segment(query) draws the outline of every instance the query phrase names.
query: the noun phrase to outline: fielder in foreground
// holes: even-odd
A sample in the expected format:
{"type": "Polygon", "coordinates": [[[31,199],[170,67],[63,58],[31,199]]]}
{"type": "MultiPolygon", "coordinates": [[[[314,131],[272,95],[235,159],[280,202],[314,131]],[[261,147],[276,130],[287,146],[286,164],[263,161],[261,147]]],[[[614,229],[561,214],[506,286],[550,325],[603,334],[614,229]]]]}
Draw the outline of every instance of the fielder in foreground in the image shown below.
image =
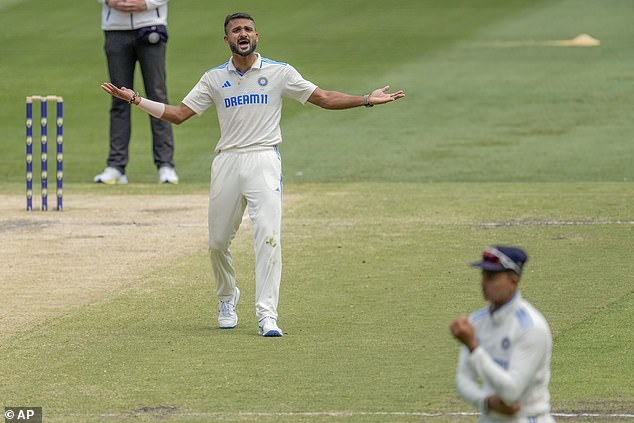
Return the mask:
{"type": "Polygon", "coordinates": [[[133,90],[105,82],[101,87],[108,93],[138,106],[153,116],[177,124],[202,113],[214,104],[216,108],[221,132],[212,166],[208,221],[209,229],[209,250],[219,303],[218,326],[224,329],[234,328],[238,322],[236,307],[240,297],[229,247],[239,226],[246,206],[253,224],[255,256],[256,312],[260,334],[264,336],[282,336],[282,331],[277,324],[279,292],[282,266],[281,243],[282,189],[281,159],[277,146],[282,142],[280,124],[283,97],[289,97],[301,103],[309,102],[326,109],[344,109],[362,106],[370,107],[404,98],[403,90],[387,94],[389,87],[377,89],[366,95],[354,95],[325,90],[306,80],[290,65],[264,58],[256,51],[258,36],[254,19],[244,12],[227,16],[224,25],[224,40],[233,54],[228,61],[206,72],[180,105],[167,105],[139,97],[133,90]]]}
{"type": "Polygon", "coordinates": [[[469,318],[462,316],[454,320],[450,327],[451,333],[463,344],[460,353],[456,377],[456,386],[459,394],[464,400],[477,406],[481,414],[478,422],[548,423],[555,422],[550,413],[550,396],[548,388],[550,377],[550,366],[552,338],[549,326],[541,313],[521,297],[518,286],[523,267],[527,260],[527,254],[520,248],[503,246],[486,247],[481,261],[471,264],[482,269],[482,286],[483,296],[491,305],[472,314],[469,318]]]}

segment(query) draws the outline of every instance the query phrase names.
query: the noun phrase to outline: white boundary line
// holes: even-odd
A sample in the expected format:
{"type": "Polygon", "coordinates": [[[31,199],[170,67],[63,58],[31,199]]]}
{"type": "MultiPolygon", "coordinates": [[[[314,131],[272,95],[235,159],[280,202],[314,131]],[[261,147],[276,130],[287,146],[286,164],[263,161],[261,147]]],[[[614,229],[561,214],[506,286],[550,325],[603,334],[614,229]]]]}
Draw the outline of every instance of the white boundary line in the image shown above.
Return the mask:
{"type": "MultiPolygon", "coordinates": [[[[180,413],[178,410],[160,409],[144,411],[137,410],[129,414],[137,416],[159,414],[165,419],[176,418],[215,418],[248,417],[344,417],[367,416],[400,416],[431,417],[472,417],[481,415],[477,412],[436,412],[438,413],[397,411],[389,412],[365,412],[343,411],[289,412],[221,412],[197,413],[180,413]]],[[[622,413],[562,413],[552,412],[552,416],[560,418],[630,418],[634,419],[634,414],[622,413]]],[[[128,415],[127,413],[118,414],[114,413],[110,414],[99,414],[100,418],[121,418],[128,415]]],[[[87,417],[87,415],[80,415],[74,414],[67,417],[87,417]]]]}
{"type": "Polygon", "coordinates": [[[517,221],[487,222],[481,224],[481,226],[493,228],[503,227],[524,226],[580,226],[603,225],[634,225],[634,221],[596,221],[588,220],[568,221],[546,220],[519,220],[517,221]]]}
{"type": "Polygon", "coordinates": [[[610,414],[588,413],[552,413],[553,416],[558,417],[604,417],[602,418],[610,417],[632,419],[634,419],[634,414],[620,414],[616,413],[610,414]]]}

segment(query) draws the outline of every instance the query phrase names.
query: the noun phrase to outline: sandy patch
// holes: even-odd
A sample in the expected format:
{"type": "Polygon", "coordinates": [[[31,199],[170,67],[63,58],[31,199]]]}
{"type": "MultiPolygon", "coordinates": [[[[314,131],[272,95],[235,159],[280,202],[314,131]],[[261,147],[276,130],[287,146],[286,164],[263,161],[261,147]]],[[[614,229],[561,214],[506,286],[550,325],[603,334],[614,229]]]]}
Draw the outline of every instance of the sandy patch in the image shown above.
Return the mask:
{"type": "Polygon", "coordinates": [[[0,276],[2,297],[0,311],[0,343],[26,329],[81,305],[101,300],[115,293],[139,278],[194,252],[205,252],[207,248],[207,195],[171,196],[129,196],[83,195],[63,212],[24,211],[24,197],[0,195],[0,276]]]}

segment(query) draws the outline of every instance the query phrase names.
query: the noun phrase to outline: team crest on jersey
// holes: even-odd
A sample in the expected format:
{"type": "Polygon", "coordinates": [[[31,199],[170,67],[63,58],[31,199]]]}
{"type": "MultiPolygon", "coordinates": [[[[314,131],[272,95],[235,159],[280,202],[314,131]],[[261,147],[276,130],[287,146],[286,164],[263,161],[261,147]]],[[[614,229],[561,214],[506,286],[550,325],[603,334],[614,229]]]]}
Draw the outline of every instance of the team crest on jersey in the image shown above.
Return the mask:
{"type": "Polygon", "coordinates": [[[501,347],[505,350],[509,349],[510,345],[510,341],[508,337],[505,337],[502,341],[501,347]]]}
{"type": "Polygon", "coordinates": [[[265,77],[260,77],[258,80],[258,84],[263,87],[267,85],[268,83],[268,79],[265,77]]]}

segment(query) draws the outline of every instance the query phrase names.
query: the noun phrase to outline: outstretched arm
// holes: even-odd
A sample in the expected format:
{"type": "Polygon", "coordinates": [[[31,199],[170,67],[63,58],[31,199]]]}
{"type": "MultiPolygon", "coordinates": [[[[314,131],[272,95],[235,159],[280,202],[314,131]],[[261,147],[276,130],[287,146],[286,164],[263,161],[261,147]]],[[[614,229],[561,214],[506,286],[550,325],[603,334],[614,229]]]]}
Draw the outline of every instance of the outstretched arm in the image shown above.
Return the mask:
{"type": "Polygon", "coordinates": [[[176,124],[180,124],[195,114],[195,112],[182,103],[177,106],[160,103],[137,96],[134,91],[125,87],[118,88],[113,84],[109,82],[104,82],[100,87],[105,91],[115,97],[138,106],[151,115],[157,118],[176,124]]]}
{"type": "Polygon", "coordinates": [[[394,101],[404,97],[405,93],[401,90],[393,93],[387,93],[387,90],[391,87],[387,86],[373,91],[370,94],[363,96],[352,95],[340,92],[324,90],[318,87],[308,99],[308,102],[326,109],[344,109],[362,106],[370,107],[375,105],[382,104],[394,101]]]}

